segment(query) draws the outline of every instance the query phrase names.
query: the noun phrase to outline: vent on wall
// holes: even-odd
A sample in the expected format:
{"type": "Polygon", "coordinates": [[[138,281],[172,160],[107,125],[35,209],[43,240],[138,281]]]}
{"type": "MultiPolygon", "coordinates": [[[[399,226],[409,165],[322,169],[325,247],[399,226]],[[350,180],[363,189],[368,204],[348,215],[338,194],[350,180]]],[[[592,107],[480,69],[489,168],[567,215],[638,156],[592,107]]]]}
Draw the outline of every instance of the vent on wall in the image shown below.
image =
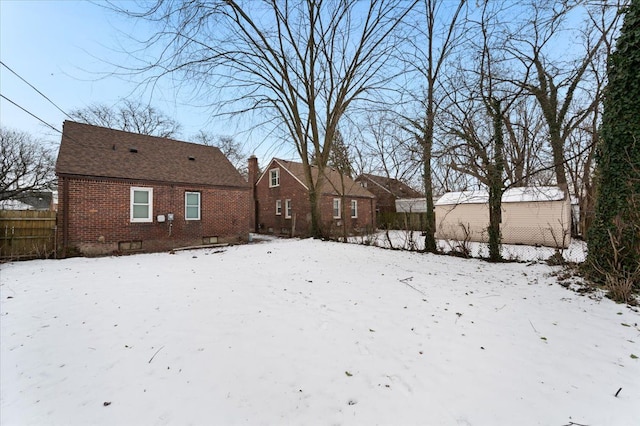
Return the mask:
{"type": "Polygon", "coordinates": [[[191,156],[190,156],[187,158],[191,161],[195,161],[195,157],[191,156]]]}
{"type": "Polygon", "coordinates": [[[129,152],[133,153],[137,153],[138,152],[137,148],[133,147],[132,146],[129,150],[129,152]]]}

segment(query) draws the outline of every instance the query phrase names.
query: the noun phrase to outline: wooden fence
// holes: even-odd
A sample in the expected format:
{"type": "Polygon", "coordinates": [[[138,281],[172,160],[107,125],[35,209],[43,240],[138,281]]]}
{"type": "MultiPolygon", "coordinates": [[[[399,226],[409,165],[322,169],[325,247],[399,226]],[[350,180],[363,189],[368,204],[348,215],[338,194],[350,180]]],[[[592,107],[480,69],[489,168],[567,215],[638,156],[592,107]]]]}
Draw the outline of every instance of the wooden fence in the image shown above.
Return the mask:
{"type": "Polygon", "coordinates": [[[50,211],[15,210],[0,210],[0,259],[5,260],[36,258],[46,258],[54,256],[56,247],[56,212],[50,211]]]}

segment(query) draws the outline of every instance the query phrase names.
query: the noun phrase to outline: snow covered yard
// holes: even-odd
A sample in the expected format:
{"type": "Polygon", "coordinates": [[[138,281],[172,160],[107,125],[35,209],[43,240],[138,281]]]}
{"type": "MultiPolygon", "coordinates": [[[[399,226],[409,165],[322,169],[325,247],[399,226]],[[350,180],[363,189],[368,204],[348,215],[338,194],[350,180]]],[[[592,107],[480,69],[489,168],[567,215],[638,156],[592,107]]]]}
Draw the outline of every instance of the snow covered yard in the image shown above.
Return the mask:
{"type": "Polygon", "coordinates": [[[501,264],[311,240],[279,240],[229,248],[89,259],[43,260],[0,265],[0,424],[5,425],[57,424],[62,425],[190,425],[334,425],[640,425],[640,358],[640,314],[608,300],[594,300],[561,288],[549,274],[553,269],[547,265],[501,264]]]}

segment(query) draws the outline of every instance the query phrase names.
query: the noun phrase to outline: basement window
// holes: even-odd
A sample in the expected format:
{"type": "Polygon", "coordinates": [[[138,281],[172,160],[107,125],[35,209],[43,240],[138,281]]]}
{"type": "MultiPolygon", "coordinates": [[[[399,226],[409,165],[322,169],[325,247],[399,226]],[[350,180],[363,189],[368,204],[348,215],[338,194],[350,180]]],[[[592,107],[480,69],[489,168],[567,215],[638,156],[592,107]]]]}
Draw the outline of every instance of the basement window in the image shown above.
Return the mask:
{"type": "Polygon", "coordinates": [[[142,248],[142,241],[138,240],[139,241],[126,241],[120,242],[118,243],[118,247],[119,251],[123,252],[141,250],[142,248]]]}

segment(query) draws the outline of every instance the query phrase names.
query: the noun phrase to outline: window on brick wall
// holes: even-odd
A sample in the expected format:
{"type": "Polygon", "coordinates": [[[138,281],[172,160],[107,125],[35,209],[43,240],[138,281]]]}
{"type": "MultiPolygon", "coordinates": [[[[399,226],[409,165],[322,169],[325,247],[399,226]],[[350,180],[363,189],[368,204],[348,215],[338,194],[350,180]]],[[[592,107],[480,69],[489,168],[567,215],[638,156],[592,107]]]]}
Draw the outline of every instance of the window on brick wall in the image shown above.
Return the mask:
{"type": "Polygon", "coordinates": [[[269,172],[270,179],[269,182],[269,187],[275,187],[279,186],[279,177],[280,173],[279,172],[279,168],[275,168],[277,169],[271,169],[269,172]]]}
{"type": "Polygon", "coordinates": [[[135,187],[130,187],[130,222],[153,222],[153,188],[135,187]]]}
{"type": "Polygon", "coordinates": [[[358,209],[357,200],[351,200],[351,218],[357,218],[358,216],[358,209]]]}
{"type": "Polygon", "coordinates": [[[201,209],[200,206],[201,194],[198,192],[185,192],[185,220],[200,220],[200,213],[201,209]]]}
{"type": "Polygon", "coordinates": [[[341,200],[338,198],[334,198],[333,201],[333,217],[334,219],[338,219],[341,218],[341,200]]]}
{"type": "Polygon", "coordinates": [[[292,212],[292,206],[290,198],[285,201],[285,218],[291,218],[292,212]]]}
{"type": "Polygon", "coordinates": [[[276,200],[275,214],[277,215],[281,215],[282,213],[282,204],[281,200],[276,200]]]}

